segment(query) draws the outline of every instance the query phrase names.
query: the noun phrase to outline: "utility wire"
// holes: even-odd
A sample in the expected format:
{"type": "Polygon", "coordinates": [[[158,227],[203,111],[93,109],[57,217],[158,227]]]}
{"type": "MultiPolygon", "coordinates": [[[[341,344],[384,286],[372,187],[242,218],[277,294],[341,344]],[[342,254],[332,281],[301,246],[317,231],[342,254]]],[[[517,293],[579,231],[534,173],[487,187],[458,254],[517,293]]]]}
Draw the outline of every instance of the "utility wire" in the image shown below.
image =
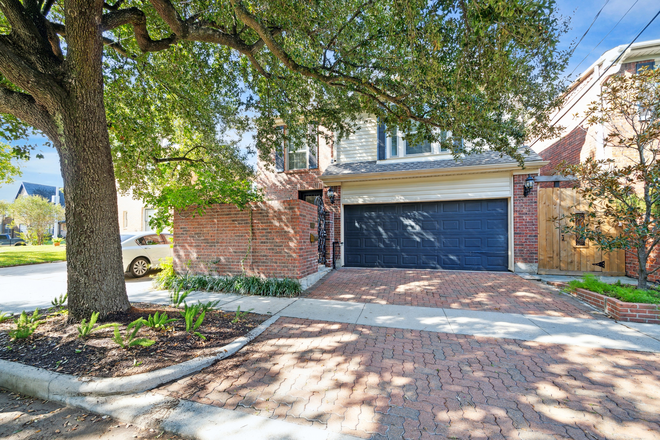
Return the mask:
{"type": "MultiPolygon", "coordinates": [[[[550,128],[554,127],[563,117],[567,115],[570,111],[589,91],[594,85],[598,83],[601,78],[605,75],[614,64],[616,64],[632,45],[641,35],[655,20],[660,14],[660,10],[655,14],[655,15],[627,46],[607,68],[608,69],[604,69],[597,79],[585,90],[579,98],[575,100],[573,104],[569,107],[565,113],[561,116],[552,124],[551,124],[550,128]]],[[[538,142],[540,138],[537,138],[528,148],[530,149],[534,145],[538,142]]],[[[586,120],[586,116],[577,124],[578,125],[582,124],[586,120]]]]}
{"type": "Polygon", "coordinates": [[[570,52],[572,57],[572,55],[591,29],[594,24],[600,15],[605,6],[609,3],[610,0],[606,0],[605,4],[603,5],[595,16],[592,22],[588,28],[584,33],[580,39],[570,52]]]}
{"type": "Polygon", "coordinates": [[[619,20],[610,30],[600,41],[580,62],[567,77],[571,77],[575,72],[580,65],[593,53],[595,49],[599,47],[600,45],[613,31],[627,15],[638,2],[640,0],[636,0],[619,20]]]}

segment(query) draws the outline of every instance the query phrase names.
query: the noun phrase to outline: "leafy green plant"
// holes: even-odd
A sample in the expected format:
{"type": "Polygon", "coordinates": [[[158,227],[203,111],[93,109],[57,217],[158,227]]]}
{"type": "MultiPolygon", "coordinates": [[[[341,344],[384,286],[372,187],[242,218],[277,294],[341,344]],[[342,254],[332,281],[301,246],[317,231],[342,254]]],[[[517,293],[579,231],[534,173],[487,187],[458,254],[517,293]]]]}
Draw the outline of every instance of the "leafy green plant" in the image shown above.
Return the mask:
{"type": "Polygon", "coordinates": [[[156,341],[146,338],[137,338],[137,334],[145,322],[144,318],[140,318],[130,323],[129,323],[126,329],[126,335],[122,336],[119,329],[119,325],[115,324],[113,341],[119,345],[124,349],[127,349],[136,346],[148,347],[154,344],[156,341]]]}
{"type": "Polygon", "coordinates": [[[203,321],[207,311],[202,310],[202,305],[198,304],[191,306],[185,304],[184,310],[180,312],[180,313],[184,320],[187,332],[206,340],[206,339],[201,333],[197,332],[203,321]]]}
{"type": "Polygon", "coordinates": [[[173,282],[176,278],[176,274],[174,270],[172,257],[168,257],[161,260],[160,265],[161,270],[156,274],[154,281],[155,284],[158,288],[168,290],[173,289],[173,282]]]}
{"type": "Polygon", "coordinates": [[[32,315],[28,315],[25,311],[22,312],[18,319],[15,319],[16,329],[10,330],[8,333],[11,338],[15,340],[18,339],[25,339],[29,337],[36,331],[37,327],[45,321],[39,319],[41,316],[36,308],[32,315]]]}
{"type": "Polygon", "coordinates": [[[145,325],[155,330],[166,330],[168,324],[177,320],[174,318],[169,318],[166,313],[159,314],[159,312],[155,312],[153,316],[150,314],[144,324],[145,325]]]}
{"type": "Polygon", "coordinates": [[[106,328],[108,328],[117,325],[112,323],[102,325],[95,327],[94,326],[99,316],[99,312],[93,312],[88,323],[84,318],[78,328],[78,338],[84,339],[89,336],[92,332],[106,328]]]}
{"type": "Polygon", "coordinates": [[[643,290],[631,285],[624,285],[619,281],[613,284],[609,284],[602,281],[592,274],[585,274],[581,280],[574,280],[569,283],[569,289],[573,290],[577,288],[581,288],[615,298],[625,302],[656,304],[660,304],[660,291],[653,289],[643,290]]]}
{"type": "Polygon", "coordinates": [[[170,297],[172,305],[175,307],[180,307],[181,304],[186,302],[185,301],[186,297],[192,292],[192,289],[188,290],[187,290],[182,293],[181,292],[182,288],[178,287],[172,293],[170,297]]]}
{"type": "Polygon", "coordinates": [[[65,293],[63,296],[62,293],[59,297],[55,297],[50,303],[54,306],[52,307],[60,308],[64,306],[64,305],[67,301],[68,297],[68,293],[65,293]]]}
{"type": "Polygon", "coordinates": [[[240,305],[239,305],[236,312],[235,311],[235,316],[233,320],[230,322],[235,323],[237,323],[245,319],[250,312],[255,309],[250,309],[247,311],[243,311],[243,313],[240,309],[240,305]]]}
{"type": "Polygon", "coordinates": [[[0,311],[0,323],[2,323],[10,319],[11,319],[12,315],[8,314],[4,312],[0,311]]]}
{"type": "Polygon", "coordinates": [[[254,295],[280,297],[292,297],[299,296],[302,291],[302,287],[297,280],[289,279],[266,279],[255,276],[248,276],[242,275],[222,277],[218,277],[199,275],[186,274],[182,275],[175,275],[167,281],[172,289],[182,289],[199,290],[215,292],[237,293],[247,295],[254,295]]]}
{"type": "Polygon", "coordinates": [[[207,312],[215,310],[220,301],[219,300],[217,301],[210,301],[206,303],[198,302],[198,304],[203,312],[207,312]]]}

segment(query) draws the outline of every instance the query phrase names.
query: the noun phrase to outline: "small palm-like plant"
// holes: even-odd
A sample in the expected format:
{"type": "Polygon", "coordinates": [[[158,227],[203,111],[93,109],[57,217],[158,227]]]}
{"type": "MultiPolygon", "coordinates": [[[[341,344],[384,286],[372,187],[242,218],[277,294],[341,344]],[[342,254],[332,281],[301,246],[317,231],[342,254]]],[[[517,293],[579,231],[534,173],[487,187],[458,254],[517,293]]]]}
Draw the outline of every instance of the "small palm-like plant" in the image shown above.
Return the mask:
{"type": "Polygon", "coordinates": [[[174,318],[169,318],[166,313],[159,314],[159,312],[155,312],[153,316],[150,314],[144,324],[145,325],[155,330],[166,330],[168,324],[177,320],[174,318]]]}
{"type": "Polygon", "coordinates": [[[117,325],[113,323],[106,324],[95,327],[94,326],[99,316],[99,312],[93,312],[88,323],[84,318],[78,328],[79,338],[83,339],[89,336],[92,332],[106,328],[108,328],[117,325]]]}
{"type": "Polygon", "coordinates": [[[197,304],[193,306],[189,306],[185,304],[184,310],[180,312],[180,313],[184,319],[186,327],[186,332],[190,333],[201,338],[202,339],[207,340],[201,333],[197,332],[203,321],[206,313],[206,311],[202,310],[202,304],[197,304]],[[196,316],[198,318],[195,320],[196,316]]]}
{"type": "Polygon", "coordinates": [[[137,334],[146,321],[142,317],[128,324],[126,331],[126,337],[122,336],[119,329],[119,325],[115,324],[113,341],[119,345],[124,349],[127,349],[136,346],[148,347],[154,344],[156,341],[146,338],[137,338],[137,334]]]}

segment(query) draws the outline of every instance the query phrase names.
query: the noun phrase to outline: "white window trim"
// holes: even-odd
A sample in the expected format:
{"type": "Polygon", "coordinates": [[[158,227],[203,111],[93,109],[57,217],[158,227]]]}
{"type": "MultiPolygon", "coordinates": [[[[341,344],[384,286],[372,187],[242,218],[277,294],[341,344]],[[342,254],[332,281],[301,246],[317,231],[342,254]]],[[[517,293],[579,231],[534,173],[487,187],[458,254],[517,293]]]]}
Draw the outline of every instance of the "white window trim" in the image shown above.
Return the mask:
{"type": "Polygon", "coordinates": [[[406,149],[407,141],[404,140],[398,129],[396,135],[398,140],[397,145],[397,156],[392,155],[391,141],[392,137],[388,134],[386,134],[386,160],[391,160],[410,158],[418,158],[433,157],[437,156],[451,158],[451,153],[449,150],[445,151],[441,151],[441,144],[438,142],[432,142],[431,145],[432,151],[428,153],[407,154],[406,149]]]}
{"type": "MultiPolygon", "coordinates": [[[[304,148],[305,156],[306,166],[302,168],[291,169],[289,165],[289,151],[288,146],[289,144],[287,140],[284,141],[283,149],[284,159],[284,170],[280,172],[292,171],[315,170],[320,168],[319,162],[320,150],[320,145],[318,127],[317,128],[316,144],[317,158],[317,164],[316,168],[310,168],[310,149],[308,145],[306,148],[301,147],[301,149],[291,152],[292,153],[302,153],[304,148]]],[[[285,140],[288,135],[288,131],[285,126],[284,131],[285,140]]]]}

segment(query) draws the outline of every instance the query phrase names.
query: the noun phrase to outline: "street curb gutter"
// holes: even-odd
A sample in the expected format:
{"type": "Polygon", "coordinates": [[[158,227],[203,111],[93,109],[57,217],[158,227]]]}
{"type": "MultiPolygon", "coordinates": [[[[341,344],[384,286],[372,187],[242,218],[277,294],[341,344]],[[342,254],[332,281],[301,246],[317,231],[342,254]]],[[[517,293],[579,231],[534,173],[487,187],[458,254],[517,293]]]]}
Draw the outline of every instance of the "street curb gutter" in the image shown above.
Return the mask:
{"type": "Polygon", "coordinates": [[[13,391],[46,400],[55,400],[64,402],[67,397],[87,396],[92,397],[140,393],[199,371],[215,362],[226,358],[232,355],[256,338],[278,319],[278,316],[273,316],[245,335],[225,346],[217,349],[218,355],[194,359],[175,365],[150,372],[126,377],[104,378],[76,377],[39,368],[8,361],[0,360],[0,386],[13,391]]]}
{"type": "Polygon", "coordinates": [[[147,392],[129,396],[93,397],[71,397],[62,401],[68,405],[77,407],[91,412],[108,415],[121,422],[134,424],[142,427],[165,431],[198,440],[248,440],[359,440],[355,437],[310,426],[305,426],[283,421],[203,404],[187,400],[177,399],[152,392],[147,392]]]}

